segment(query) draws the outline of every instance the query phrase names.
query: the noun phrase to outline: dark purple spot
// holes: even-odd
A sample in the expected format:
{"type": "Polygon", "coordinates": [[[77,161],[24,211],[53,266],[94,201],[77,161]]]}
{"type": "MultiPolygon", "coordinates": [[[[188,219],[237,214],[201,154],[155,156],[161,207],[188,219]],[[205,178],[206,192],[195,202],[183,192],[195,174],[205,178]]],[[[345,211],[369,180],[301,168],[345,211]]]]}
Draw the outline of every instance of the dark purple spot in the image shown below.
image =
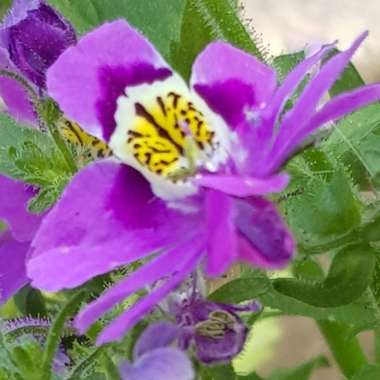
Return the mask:
{"type": "Polygon", "coordinates": [[[210,85],[195,85],[195,89],[201,97],[203,97],[213,111],[221,115],[230,126],[236,126],[242,119],[244,117],[243,110],[245,106],[251,106],[255,104],[255,98],[254,89],[250,86],[238,80],[231,79],[226,81],[217,83],[210,85]]]}
{"type": "Polygon", "coordinates": [[[143,63],[137,63],[127,68],[120,66],[105,66],[98,70],[98,78],[101,85],[101,92],[96,105],[97,109],[97,117],[103,129],[103,137],[108,142],[114,130],[116,125],[114,117],[117,107],[116,100],[123,94],[126,87],[139,85],[145,83],[152,83],[157,80],[163,80],[171,75],[171,71],[166,68],[156,68],[149,64],[143,63]]]}

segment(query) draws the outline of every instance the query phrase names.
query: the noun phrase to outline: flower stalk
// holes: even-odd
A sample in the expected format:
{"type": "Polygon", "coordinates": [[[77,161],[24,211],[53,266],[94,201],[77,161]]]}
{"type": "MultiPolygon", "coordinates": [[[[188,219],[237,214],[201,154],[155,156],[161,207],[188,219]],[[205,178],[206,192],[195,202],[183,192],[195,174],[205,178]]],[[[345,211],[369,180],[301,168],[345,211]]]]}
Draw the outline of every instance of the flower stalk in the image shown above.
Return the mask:
{"type": "Polygon", "coordinates": [[[332,321],[324,320],[317,322],[319,328],[334,357],[335,360],[341,371],[345,377],[350,378],[364,366],[368,364],[368,360],[362,349],[361,345],[356,337],[349,337],[350,329],[342,324],[332,321]]]}

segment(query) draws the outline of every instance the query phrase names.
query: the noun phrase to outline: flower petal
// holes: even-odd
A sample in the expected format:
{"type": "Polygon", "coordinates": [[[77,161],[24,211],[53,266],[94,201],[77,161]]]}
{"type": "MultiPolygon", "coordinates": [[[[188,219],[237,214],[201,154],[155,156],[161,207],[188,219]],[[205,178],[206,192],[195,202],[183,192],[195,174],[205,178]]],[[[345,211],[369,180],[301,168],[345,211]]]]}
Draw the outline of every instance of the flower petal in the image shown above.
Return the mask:
{"type": "Polygon", "coordinates": [[[234,221],[234,211],[232,198],[218,191],[210,190],[206,194],[206,202],[205,209],[207,225],[207,256],[206,273],[210,276],[218,276],[224,273],[233,262],[237,255],[237,236],[234,221]]]}
{"type": "Polygon", "coordinates": [[[339,77],[357,49],[369,33],[365,32],[356,39],[349,49],[336,55],[327,62],[307,85],[293,108],[285,114],[282,121],[280,130],[275,142],[264,163],[260,163],[265,173],[270,173],[277,169],[286,158],[289,151],[296,148],[294,138],[302,128],[303,129],[310,118],[315,112],[317,106],[322,97],[329,89],[339,77]]]}
{"type": "Polygon", "coordinates": [[[41,0],[13,0],[11,9],[8,12],[2,23],[2,29],[8,28],[13,26],[17,24],[21,21],[25,19],[30,11],[34,10],[39,8],[41,0]]]}
{"type": "Polygon", "coordinates": [[[25,242],[21,243],[13,239],[9,233],[5,232],[0,237],[0,305],[5,302],[23,286],[29,281],[26,276],[25,263],[26,257],[30,244],[25,242]]]}
{"type": "Polygon", "coordinates": [[[246,107],[257,107],[262,103],[266,102],[273,92],[276,85],[276,76],[273,70],[253,56],[226,43],[220,41],[209,44],[206,48],[197,58],[193,66],[193,72],[191,80],[191,84],[194,88],[206,101],[213,110],[223,116],[224,118],[232,127],[237,125],[244,117],[244,111],[246,107]]]}
{"type": "Polygon", "coordinates": [[[194,179],[194,182],[204,187],[220,191],[227,194],[238,197],[246,197],[256,195],[263,195],[271,193],[280,192],[288,185],[289,177],[287,174],[279,174],[264,179],[249,177],[245,177],[229,175],[202,175],[194,179]]]}
{"type": "Polygon", "coordinates": [[[22,182],[13,180],[1,175],[0,176],[0,220],[4,220],[8,225],[13,236],[16,240],[21,242],[26,241],[30,241],[33,237],[39,226],[43,216],[33,215],[26,210],[29,200],[35,195],[33,190],[22,182]]]}
{"type": "Polygon", "coordinates": [[[261,139],[260,144],[262,144],[272,137],[275,125],[280,113],[287,102],[305,77],[309,70],[331,51],[335,47],[335,43],[324,46],[316,53],[300,62],[287,76],[282,84],[276,91],[271,101],[263,111],[261,115],[263,122],[259,132],[259,136],[261,139]]]}
{"type": "Polygon", "coordinates": [[[81,39],[77,45],[66,50],[49,70],[47,76],[47,85],[49,94],[58,102],[61,108],[69,118],[78,122],[90,133],[98,135],[102,132],[104,138],[108,140],[115,126],[114,115],[116,108],[116,100],[124,91],[126,86],[147,83],[167,78],[171,73],[166,64],[152,45],[124,20],[119,20],[102,25],[81,39]]]}
{"type": "MultiPolygon", "coordinates": [[[[28,264],[28,272],[35,286],[50,290],[76,286],[99,274],[105,273],[121,265],[132,262],[164,247],[176,239],[178,228],[184,237],[188,226],[184,222],[183,215],[174,210],[169,210],[163,202],[153,196],[149,185],[141,175],[133,169],[111,161],[103,161],[88,166],[75,176],[64,192],[60,200],[46,217],[33,242],[33,258],[28,264]]],[[[191,217],[186,216],[186,222],[192,226],[191,217]]]]}
{"type": "MultiPolygon", "coordinates": [[[[3,100],[9,113],[17,120],[23,122],[30,122],[34,125],[36,122],[36,115],[28,94],[25,88],[15,80],[0,75],[0,96],[3,100]]],[[[7,52],[0,46],[0,69],[4,69],[10,71],[18,73],[18,70],[10,63],[7,52]]]]}
{"type": "Polygon", "coordinates": [[[148,326],[139,338],[134,348],[134,359],[137,360],[141,356],[155,349],[159,348],[163,348],[171,345],[178,336],[178,329],[176,325],[167,321],[160,321],[155,323],[148,326]]]}
{"type": "MultiPolygon", "coordinates": [[[[187,259],[187,255],[191,255],[194,250],[194,241],[191,239],[184,244],[177,244],[166,252],[159,255],[144,265],[139,269],[132,273],[105,292],[96,300],[91,303],[84,308],[77,317],[75,324],[78,329],[83,332],[108,310],[138,290],[146,286],[152,285],[157,281],[164,277],[172,275],[187,259]]],[[[197,247],[202,242],[198,241],[197,247]]],[[[198,236],[194,238],[200,240],[198,236]]]]}
{"type": "Polygon", "coordinates": [[[380,100],[380,84],[369,85],[361,87],[350,92],[344,93],[335,97],[330,101],[319,111],[312,117],[309,123],[294,136],[294,144],[298,144],[314,131],[320,126],[330,121],[336,120],[365,106],[380,100]]]}
{"type": "Polygon", "coordinates": [[[148,313],[163,299],[185,279],[194,270],[202,254],[202,252],[195,246],[193,252],[188,252],[187,256],[180,269],[170,277],[161,286],[150,292],[150,293],[124,312],[110,323],[100,334],[97,339],[97,344],[99,345],[121,339],[125,333],[128,330],[148,313]]]}
{"type": "Polygon", "coordinates": [[[151,351],[142,356],[133,364],[125,363],[121,367],[120,372],[123,380],[141,380],[145,379],[166,380],[193,380],[195,376],[191,361],[186,355],[186,354],[178,349],[167,347],[151,351]]]}
{"type": "Polygon", "coordinates": [[[284,266],[289,262],[293,255],[295,250],[295,241],[272,203],[262,198],[255,198],[250,200],[236,200],[236,206],[238,210],[238,214],[235,222],[240,234],[239,247],[240,258],[256,266],[264,268],[280,268],[284,266]]]}

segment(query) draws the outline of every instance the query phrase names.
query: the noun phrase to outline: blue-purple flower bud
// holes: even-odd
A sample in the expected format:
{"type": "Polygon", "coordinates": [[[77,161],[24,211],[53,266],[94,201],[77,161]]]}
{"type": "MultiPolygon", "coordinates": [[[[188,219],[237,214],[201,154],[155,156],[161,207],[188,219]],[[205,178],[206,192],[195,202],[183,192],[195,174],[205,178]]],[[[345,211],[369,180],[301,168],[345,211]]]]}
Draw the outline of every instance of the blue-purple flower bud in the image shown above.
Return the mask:
{"type": "Polygon", "coordinates": [[[76,34],[71,24],[60,15],[56,11],[41,0],[14,0],[13,5],[2,25],[0,31],[0,46],[7,50],[10,59],[23,75],[39,87],[44,89],[46,71],[56,60],[65,49],[76,42],[76,34]]]}

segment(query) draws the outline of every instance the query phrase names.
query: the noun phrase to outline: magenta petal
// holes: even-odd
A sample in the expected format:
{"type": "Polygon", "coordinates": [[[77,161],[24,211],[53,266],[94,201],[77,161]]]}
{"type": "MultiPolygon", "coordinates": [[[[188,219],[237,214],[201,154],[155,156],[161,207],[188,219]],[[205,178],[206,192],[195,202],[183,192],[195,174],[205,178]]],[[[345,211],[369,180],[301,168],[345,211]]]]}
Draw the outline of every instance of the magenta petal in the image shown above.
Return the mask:
{"type": "Polygon", "coordinates": [[[234,261],[237,256],[237,235],[234,223],[235,211],[232,198],[218,191],[210,190],[206,192],[206,203],[205,207],[207,226],[207,259],[206,272],[210,277],[218,276],[224,273],[234,261]]]}
{"type": "Polygon", "coordinates": [[[321,98],[329,89],[339,77],[355,52],[369,33],[365,32],[356,39],[349,49],[336,55],[328,61],[312,79],[305,88],[295,106],[289,111],[285,115],[281,123],[281,127],[279,133],[272,149],[266,161],[260,164],[264,169],[266,173],[270,173],[279,167],[291,150],[296,148],[294,138],[306,125],[314,113],[321,98]]]}
{"type": "Polygon", "coordinates": [[[0,175],[0,220],[4,220],[8,225],[13,236],[18,241],[29,241],[32,239],[40,224],[42,216],[33,215],[26,210],[29,200],[35,195],[32,189],[28,187],[22,182],[10,179],[4,176],[0,175]]]}
{"type": "MultiPolygon", "coordinates": [[[[101,134],[100,126],[102,119],[106,118],[111,123],[108,119],[113,117],[112,111],[116,106],[116,99],[121,95],[128,84],[136,85],[145,81],[153,81],[156,77],[160,79],[170,74],[166,64],[152,45],[124,20],[118,20],[103,25],[83,37],[76,46],[71,47],[65,51],[47,73],[47,85],[49,93],[58,103],[67,116],[81,124],[92,134],[101,134]],[[136,75],[135,68],[138,72],[136,75]]],[[[110,129],[110,125],[102,126],[110,129]]],[[[107,130],[106,135],[111,131],[107,130]]]]}
{"type": "Polygon", "coordinates": [[[213,110],[223,116],[228,123],[233,126],[240,122],[244,115],[244,111],[246,107],[258,106],[262,103],[267,101],[274,91],[276,84],[276,76],[274,71],[268,66],[259,61],[257,58],[224,42],[215,42],[208,45],[204,51],[198,56],[193,66],[193,71],[191,80],[191,84],[195,89],[208,103],[213,110]]]}
{"type": "Polygon", "coordinates": [[[173,230],[179,230],[183,237],[193,221],[186,216],[186,226],[183,221],[183,216],[175,211],[167,209],[164,202],[154,197],[150,189],[149,183],[134,169],[108,160],[88,166],[76,175],[67,187],[58,202],[44,220],[33,242],[33,257],[28,266],[28,272],[35,286],[52,290],[76,286],[95,276],[109,271],[121,265],[126,264],[164,247],[173,241],[173,230]],[[54,274],[46,277],[46,273],[54,274]]]}
{"type": "MultiPolygon", "coordinates": [[[[36,115],[28,94],[24,87],[14,80],[6,77],[0,76],[0,96],[3,100],[9,113],[17,120],[21,122],[31,122],[33,125],[36,121],[36,115]]],[[[8,53],[0,46],[0,69],[4,69],[18,73],[18,70],[9,62],[8,53]]]]}
{"type": "Polygon", "coordinates": [[[202,175],[195,179],[194,182],[204,187],[220,191],[227,194],[238,197],[246,197],[256,195],[264,195],[266,194],[280,192],[285,189],[289,181],[289,176],[286,174],[279,174],[263,179],[251,177],[244,177],[229,175],[202,175]]]}
{"type": "Polygon", "coordinates": [[[178,327],[172,323],[165,321],[160,321],[155,323],[148,326],[139,338],[134,348],[134,359],[137,360],[141,356],[147,353],[152,350],[169,346],[174,342],[178,335],[178,327]]]}
{"type": "Polygon", "coordinates": [[[297,143],[302,140],[320,126],[330,121],[336,120],[365,106],[380,100],[380,84],[374,84],[372,85],[364,86],[349,92],[347,92],[337,96],[330,101],[319,111],[313,116],[308,124],[295,137],[294,143],[297,143]]]}
{"type": "Polygon", "coordinates": [[[23,286],[29,281],[26,276],[25,263],[26,256],[30,246],[30,243],[21,243],[13,239],[11,235],[6,232],[0,236],[0,305],[5,302],[23,286]]]}
{"type": "Polygon", "coordinates": [[[185,279],[190,273],[194,271],[202,253],[196,245],[193,252],[188,252],[187,256],[180,269],[170,277],[166,281],[164,284],[152,291],[150,293],[124,312],[109,324],[100,334],[97,339],[97,344],[99,345],[121,339],[128,330],[148,313],[163,299],[185,279]]]}
{"type": "Polygon", "coordinates": [[[186,257],[194,251],[194,242],[191,240],[184,244],[180,244],[153,259],[134,272],[129,275],[104,293],[96,300],[91,303],[84,308],[77,317],[75,324],[78,329],[83,332],[108,310],[138,290],[146,286],[152,285],[157,281],[172,274],[186,261],[186,257]]]}
{"type": "Polygon", "coordinates": [[[262,117],[264,121],[262,129],[263,129],[261,137],[266,140],[272,136],[273,130],[274,127],[279,115],[286,103],[293,94],[311,68],[323,58],[329,52],[334,48],[335,44],[331,44],[324,47],[316,53],[299,63],[289,74],[281,85],[276,91],[270,103],[262,112],[262,117]],[[268,129],[268,125],[273,127],[268,129]]]}
{"type": "Polygon", "coordinates": [[[123,380],[187,380],[193,380],[195,375],[191,362],[184,352],[174,348],[167,347],[165,348],[159,348],[151,351],[142,356],[132,364],[126,363],[121,366],[121,375],[123,380]]]}
{"type": "Polygon", "coordinates": [[[235,221],[235,223],[240,235],[239,244],[239,254],[241,259],[256,266],[264,268],[280,268],[288,264],[292,257],[295,251],[295,243],[293,238],[275,207],[272,203],[262,198],[256,198],[249,200],[236,200],[237,215],[235,221]]]}

